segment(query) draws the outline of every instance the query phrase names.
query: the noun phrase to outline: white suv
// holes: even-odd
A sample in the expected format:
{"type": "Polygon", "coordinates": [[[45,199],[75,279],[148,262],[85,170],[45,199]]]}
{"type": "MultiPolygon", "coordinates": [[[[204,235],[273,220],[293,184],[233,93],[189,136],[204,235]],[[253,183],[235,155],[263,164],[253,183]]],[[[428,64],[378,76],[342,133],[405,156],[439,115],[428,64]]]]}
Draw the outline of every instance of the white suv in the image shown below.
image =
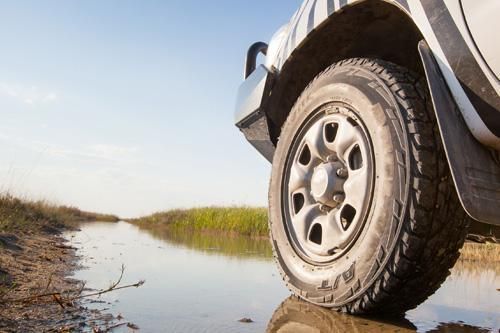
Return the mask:
{"type": "Polygon", "coordinates": [[[244,82],[239,91],[235,122],[251,144],[273,164],[269,195],[269,223],[275,256],[286,284],[296,295],[310,302],[352,313],[402,312],[415,307],[439,288],[457,259],[471,220],[496,225],[500,225],[500,48],[496,18],[500,15],[500,0],[358,0],[306,0],[287,25],[279,29],[268,45],[261,42],[252,45],[248,51],[244,82]],[[266,53],[265,63],[256,67],[257,54],[266,53]]]}

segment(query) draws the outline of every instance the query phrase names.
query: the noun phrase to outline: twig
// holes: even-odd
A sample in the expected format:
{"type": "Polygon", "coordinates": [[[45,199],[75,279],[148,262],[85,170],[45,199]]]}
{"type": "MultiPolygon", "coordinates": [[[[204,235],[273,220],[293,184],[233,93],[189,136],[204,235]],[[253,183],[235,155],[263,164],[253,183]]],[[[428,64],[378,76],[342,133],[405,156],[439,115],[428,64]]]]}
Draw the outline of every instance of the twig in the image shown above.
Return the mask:
{"type": "Polygon", "coordinates": [[[83,290],[85,289],[86,283],[87,282],[83,281],[81,287],[78,291],[77,294],[80,294],[78,295],[82,294],[83,290]]]}
{"type": "Polygon", "coordinates": [[[114,287],[113,289],[109,289],[102,291],[94,293],[84,295],[80,295],[75,297],[70,298],[69,301],[85,298],[89,297],[102,295],[102,294],[110,292],[127,288],[131,288],[133,287],[137,288],[141,286],[145,283],[145,280],[140,280],[140,281],[134,284],[127,285],[118,287],[114,287]]]}
{"type": "Polygon", "coordinates": [[[120,276],[116,282],[111,284],[107,289],[92,293],[83,295],[81,294],[84,286],[78,290],[70,290],[59,292],[45,293],[22,298],[9,300],[9,298],[3,301],[11,303],[26,302],[47,297],[51,297],[59,303],[64,308],[62,304],[66,304],[70,303],[75,300],[86,298],[94,296],[99,296],[103,294],[122,289],[134,287],[137,288],[143,285],[146,281],[141,280],[136,283],[123,286],[119,286],[123,277],[125,269],[125,267],[122,263],[120,276]],[[76,293],[77,296],[72,297],[68,296],[66,300],[61,297],[63,293],[76,293]]]}
{"type": "Polygon", "coordinates": [[[60,295],[65,292],[74,292],[77,290],[67,290],[69,291],[58,292],[54,292],[41,294],[35,295],[30,296],[17,299],[6,299],[5,302],[14,303],[26,302],[37,299],[42,298],[48,297],[52,297],[55,295],[60,295]]]}
{"type": "Polygon", "coordinates": [[[53,297],[54,300],[60,305],[62,309],[65,309],[65,307],[61,298],[59,295],[54,294],[53,297]]]}
{"type": "Polygon", "coordinates": [[[121,271],[119,279],[113,284],[111,284],[111,285],[108,289],[109,291],[114,289],[114,288],[118,286],[122,279],[125,269],[125,267],[123,263],[121,266],[121,271]]]}
{"type": "Polygon", "coordinates": [[[50,285],[52,282],[52,278],[54,273],[51,273],[49,277],[49,279],[44,291],[47,291],[49,289],[50,285]]]}
{"type": "Polygon", "coordinates": [[[106,293],[113,291],[127,288],[136,287],[136,288],[142,286],[145,282],[144,280],[140,280],[140,281],[134,284],[127,285],[118,287],[123,277],[125,269],[125,267],[122,263],[121,269],[121,273],[120,276],[116,282],[110,285],[109,289],[99,291],[97,292],[84,295],[80,295],[73,297],[69,298],[68,301],[71,301],[79,299],[84,298],[95,296],[99,296],[106,293]]]}
{"type": "Polygon", "coordinates": [[[122,326],[130,324],[127,322],[121,322],[123,323],[118,323],[111,326],[106,327],[104,330],[104,332],[108,332],[114,329],[122,326]]]}
{"type": "MultiPolygon", "coordinates": [[[[46,332],[51,332],[72,331],[83,326],[91,326],[92,323],[94,329],[100,329],[100,332],[107,332],[113,329],[124,325],[128,325],[130,322],[124,322],[116,324],[112,326],[108,326],[103,330],[98,326],[94,325],[105,325],[101,322],[108,322],[109,316],[98,316],[96,317],[90,317],[84,320],[74,322],[70,324],[63,326],[56,326],[50,329],[46,332]]],[[[100,310],[103,311],[105,310],[100,310]]]]}

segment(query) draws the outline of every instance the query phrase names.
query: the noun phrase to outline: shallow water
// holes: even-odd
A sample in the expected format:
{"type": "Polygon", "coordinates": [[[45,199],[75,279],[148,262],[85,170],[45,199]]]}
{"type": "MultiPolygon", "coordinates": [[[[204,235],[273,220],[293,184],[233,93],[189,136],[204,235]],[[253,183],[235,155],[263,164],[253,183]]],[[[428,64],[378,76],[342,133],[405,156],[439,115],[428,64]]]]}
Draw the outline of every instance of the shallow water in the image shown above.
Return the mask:
{"type": "Polygon", "coordinates": [[[271,250],[267,240],[250,240],[246,238],[179,233],[173,234],[158,230],[145,230],[124,222],[116,223],[89,223],[81,226],[81,231],[68,233],[67,237],[81,256],[85,268],[75,273],[75,278],[87,281],[87,287],[100,289],[108,287],[120,274],[120,268],[123,263],[126,267],[122,284],[133,283],[145,279],[145,285],[137,289],[126,289],[103,295],[100,300],[107,302],[87,305],[98,309],[107,308],[115,315],[120,314],[127,320],[137,324],[143,332],[384,332],[481,332],[498,331],[500,327],[500,293],[495,289],[500,287],[499,268],[463,262],[459,262],[451,275],[439,291],[416,309],[407,313],[405,319],[397,322],[371,318],[362,318],[339,314],[290,298],[271,257],[271,250]],[[242,323],[237,320],[245,317],[251,318],[254,323],[242,323]]]}

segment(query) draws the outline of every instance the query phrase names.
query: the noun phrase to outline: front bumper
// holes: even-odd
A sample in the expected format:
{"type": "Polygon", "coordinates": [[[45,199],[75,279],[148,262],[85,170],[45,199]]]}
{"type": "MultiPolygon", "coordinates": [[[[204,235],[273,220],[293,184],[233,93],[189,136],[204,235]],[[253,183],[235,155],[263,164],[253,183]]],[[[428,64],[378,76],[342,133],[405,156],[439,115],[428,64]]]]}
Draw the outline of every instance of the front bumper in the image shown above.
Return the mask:
{"type": "Polygon", "coordinates": [[[255,52],[255,43],[249,50],[247,57],[245,75],[245,80],[241,85],[238,92],[235,114],[235,124],[244,134],[246,138],[268,161],[272,162],[275,146],[271,140],[269,124],[265,109],[275,75],[262,64],[255,69],[255,63],[258,53],[263,51],[261,50],[255,52]]]}

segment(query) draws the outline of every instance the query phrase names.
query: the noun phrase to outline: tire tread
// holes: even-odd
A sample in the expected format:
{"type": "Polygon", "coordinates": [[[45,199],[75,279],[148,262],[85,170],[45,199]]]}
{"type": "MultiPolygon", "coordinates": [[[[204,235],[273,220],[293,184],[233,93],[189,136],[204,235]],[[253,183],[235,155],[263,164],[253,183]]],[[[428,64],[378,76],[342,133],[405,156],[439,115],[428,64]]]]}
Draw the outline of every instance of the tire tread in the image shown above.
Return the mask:
{"type": "MultiPolygon", "coordinates": [[[[302,104],[307,103],[307,96],[311,94],[316,82],[340,67],[355,66],[371,71],[390,89],[400,107],[401,117],[407,132],[410,175],[409,194],[401,232],[387,264],[375,280],[362,296],[342,307],[342,311],[358,314],[381,313],[400,313],[414,308],[436,291],[445,280],[459,256],[459,251],[463,244],[467,233],[468,219],[459,202],[449,171],[429,96],[424,80],[403,67],[379,59],[354,58],[341,61],[330,66],[309,83],[294,107],[283,127],[282,132],[295,122],[302,104]]],[[[291,290],[300,296],[300,291],[287,283],[291,290]]],[[[284,271],[278,266],[284,280],[288,280],[284,271]]]]}

